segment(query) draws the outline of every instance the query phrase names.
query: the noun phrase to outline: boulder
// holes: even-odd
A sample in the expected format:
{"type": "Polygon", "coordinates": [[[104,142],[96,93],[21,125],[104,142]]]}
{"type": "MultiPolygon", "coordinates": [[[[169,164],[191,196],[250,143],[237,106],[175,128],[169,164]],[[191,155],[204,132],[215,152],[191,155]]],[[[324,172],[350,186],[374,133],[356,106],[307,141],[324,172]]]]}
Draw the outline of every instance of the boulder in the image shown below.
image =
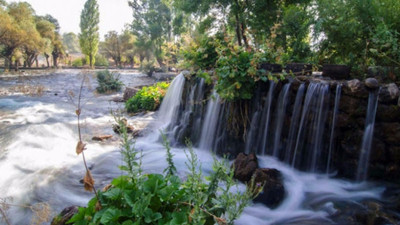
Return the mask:
{"type": "Polygon", "coordinates": [[[343,65],[328,64],[324,64],[322,70],[322,76],[327,77],[329,77],[333,79],[348,79],[350,74],[350,70],[351,70],[349,66],[343,65]]]}
{"type": "Polygon", "coordinates": [[[354,79],[344,83],[343,88],[343,94],[346,95],[354,97],[363,98],[367,98],[369,94],[368,90],[366,89],[364,84],[360,81],[358,79],[354,79]]]}
{"type": "Polygon", "coordinates": [[[400,93],[399,89],[396,84],[392,83],[391,84],[385,85],[381,88],[379,95],[379,101],[385,103],[393,104],[397,104],[400,93]]]}
{"type": "MultiPolygon", "coordinates": [[[[129,125],[126,119],[124,118],[120,120],[122,120],[122,121],[125,125],[127,129],[127,133],[134,133],[134,129],[133,126],[129,125]]],[[[118,134],[121,134],[120,125],[118,124],[113,124],[112,127],[114,132],[118,134]]]]}
{"type": "Polygon", "coordinates": [[[107,140],[113,137],[112,135],[96,135],[98,136],[94,136],[93,135],[92,140],[97,141],[102,141],[107,140]]]}
{"type": "Polygon", "coordinates": [[[61,213],[52,219],[51,225],[66,225],[69,220],[78,212],[78,206],[71,206],[64,209],[63,209],[61,213]]]}
{"type": "Polygon", "coordinates": [[[375,89],[379,88],[379,81],[378,83],[377,79],[373,78],[367,78],[364,83],[365,83],[365,86],[371,89],[375,89]]]}
{"type": "Polygon", "coordinates": [[[123,95],[123,100],[126,101],[128,100],[136,94],[140,89],[140,87],[126,87],[126,88],[123,95]]]}
{"type": "Polygon", "coordinates": [[[283,183],[281,172],[275,169],[264,168],[262,169],[257,169],[253,174],[255,185],[259,184],[264,185],[264,187],[260,194],[253,201],[262,203],[271,208],[275,208],[283,201],[285,194],[285,189],[283,183]]]}
{"type": "Polygon", "coordinates": [[[250,181],[253,174],[256,170],[258,167],[258,161],[256,155],[252,153],[248,155],[243,153],[240,153],[236,158],[233,164],[234,170],[234,178],[237,179],[242,182],[246,182],[250,181]]]}

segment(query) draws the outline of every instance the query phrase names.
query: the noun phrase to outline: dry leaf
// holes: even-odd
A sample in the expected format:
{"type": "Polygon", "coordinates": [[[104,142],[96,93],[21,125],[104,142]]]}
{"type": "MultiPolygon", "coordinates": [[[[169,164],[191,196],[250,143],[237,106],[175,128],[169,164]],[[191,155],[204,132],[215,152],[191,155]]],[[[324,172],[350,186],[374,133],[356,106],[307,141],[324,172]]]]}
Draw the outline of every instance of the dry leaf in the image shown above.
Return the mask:
{"type": "Polygon", "coordinates": [[[106,192],[108,190],[112,187],[112,184],[109,184],[105,186],[102,190],[102,192],[106,192]]]}
{"type": "Polygon", "coordinates": [[[101,210],[102,208],[100,201],[97,201],[96,205],[95,206],[95,211],[97,212],[101,210]]]}
{"type": "Polygon", "coordinates": [[[77,109],[75,112],[78,117],[81,113],[81,109],[77,109]]]}
{"type": "Polygon", "coordinates": [[[76,152],[78,155],[84,151],[86,144],[85,144],[81,141],[80,140],[77,144],[76,148],[76,152]]]}
{"type": "Polygon", "coordinates": [[[88,169],[86,173],[86,174],[83,180],[84,184],[84,187],[86,191],[91,191],[89,192],[93,191],[94,183],[95,182],[93,178],[92,177],[91,173],[88,169]]]}

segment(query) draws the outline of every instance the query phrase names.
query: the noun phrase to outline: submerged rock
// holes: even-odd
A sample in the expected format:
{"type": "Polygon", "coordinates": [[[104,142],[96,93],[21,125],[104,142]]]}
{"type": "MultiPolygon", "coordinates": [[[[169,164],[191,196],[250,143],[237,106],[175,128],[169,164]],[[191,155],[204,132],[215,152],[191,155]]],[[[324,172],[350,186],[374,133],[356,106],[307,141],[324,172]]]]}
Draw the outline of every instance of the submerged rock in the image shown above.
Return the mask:
{"type": "Polygon", "coordinates": [[[71,206],[62,210],[60,214],[53,218],[51,225],[66,225],[69,220],[78,212],[78,206],[71,206]]]}
{"type": "Polygon", "coordinates": [[[112,135],[100,135],[92,137],[92,140],[97,141],[102,141],[107,140],[113,137],[112,135]]]}
{"type": "Polygon", "coordinates": [[[245,153],[240,153],[235,160],[233,164],[234,168],[234,178],[235,178],[242,182],[246,182],[250,181],[253,174],[256,170],[258,167],[258,161],[256,156],[252,153],[248,155],[244,154],[245,153]]]}
{"type": "Polygon", "coordinates": [[[265,168],[261,169],[257,169],[254,173],[254,180],[255,184],[264,184],[264,187],[262,191],[253,201],[262,203],[271,208],[277,207],[283,200],[285,196],[285,189],[283,183],[283,179],[280,171],[274,169],[265,168]]]}

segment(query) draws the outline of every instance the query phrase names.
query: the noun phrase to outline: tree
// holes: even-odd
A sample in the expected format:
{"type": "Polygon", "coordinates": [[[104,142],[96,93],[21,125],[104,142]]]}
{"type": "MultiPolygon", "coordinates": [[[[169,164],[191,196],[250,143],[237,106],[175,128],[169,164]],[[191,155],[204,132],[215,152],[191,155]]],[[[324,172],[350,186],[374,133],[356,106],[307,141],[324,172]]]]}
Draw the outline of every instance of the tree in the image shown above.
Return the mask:
{"type": "Polygon", "coordinates": [[[63,43],[63,44],[70,54],[71,53],[80,53],[79,40],[78,36],[74,33],[72,32],[68,32],[70,33],[64,33],[62,37],[63,43]]]}
{"type": "MultiPolygon", "coordinates": [[[[134,20],[132,26],[132,30],[134,35],[138,37],[139,43],[143,43],[150,44],[152,52],[160,66],[164,66],[162,46],[166,40],[171,39],[172,25],[171,27],[172,17],[171,10],[165,1],[157,0],[134,0],[129,2],[129,6],[132,7],[134,20]]],[[[141,57],[145,57],[143,53],[141,57]]]]}
{"type": "Polygon", "coordinates": [[[90,67],[93,68],[95,61],[95,57],[97,53],[98,49],[99,41],[99,7],[96,0],[87,0],[81,13],[80,26],[81,32],[79,36],[80,46],[83,54],[87,56],[89,63],[90,67]]]}
{"type": "Polygon", "coordinates": [[[132,51],[133,50],[135,38],[134,37],[129,31],[126,31],[120,35],[115,31],[109,31],[105,36],[105,41],[101,43],[101,50],[102,52],[105,56],[113,59],[117,67],[121,67],[122,66],[122,62],[126,60],[127,58],[131,65],[133,64],[133,59],[134,55],[132,51]]]}
{"type": "MultiPolygon", "coordinates": [[[[7,6],[7,10],[0,7],[0,45],[3,45],[2,55],[5,59],[5,65],[6,69],[10,69],[12,64],[12,57],[16,55],[17,51],[26,46],[30,39],[30,35],[36,35],[35,30],[36,32],[33,15],[34,11],[28,3],[23,2],[21,3],[12,3],[7,6]]],[[[18,63],[15,64],[18,66],[18,63]]]]}

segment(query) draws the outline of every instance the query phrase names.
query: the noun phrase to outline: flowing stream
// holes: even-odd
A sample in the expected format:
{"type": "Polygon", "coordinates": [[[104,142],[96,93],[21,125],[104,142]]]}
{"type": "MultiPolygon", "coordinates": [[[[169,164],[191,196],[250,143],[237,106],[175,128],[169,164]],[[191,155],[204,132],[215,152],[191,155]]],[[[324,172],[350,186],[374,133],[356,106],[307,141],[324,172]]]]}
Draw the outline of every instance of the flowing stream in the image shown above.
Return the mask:
{"type": "MultiPolygon", "coordinates": [[[[76,155],[75,148],[78,138],[74,101],[76,102],[82,77],[79,71],[70,70],[46,76],[33,77],[26,81],[13,78],[0,80],[1,87],[11,87],[19,83],[30,82],[43,85],[46,91],[42,97],[32,97],[16,94],[0,97],[0,169],[2,173],[0,180],[0,198],[7,198],[9,202],[18,205],[29,205],[41,202],[49,203],[53,216],[66,207],[73,205],[85,205],[94,194],[84,191],[81,180],[85,173],[81,157],[76,155]],[[71,101],[69,93],[75,93],[71,101]]],[[[335,224],[331,219],[339,211],[333,206],[338,202],[354,203],[366,199],[379,199],[384,189],[365,182],[361,184],[338,179],[333,179],[324,174],[301,172],[273,157],[259,156],[260,167],[276,168],[282,172],[286,191],[286,198],[277,209],[271,209],[261,204],[254,204],[247,208],[235,224],[255,224],[335,224]]],[[[123,103],[116,103],[111,100],[122,93],[111,95],[96,95],[93,88],[97,85],[93,76],[88,76],[83,93],[82,127],[83,139],[88,144],[85,153],[98,189],[110,183],[111,179],[122,174],[118,167],[122,162],[118,144],[118,140],[111,127],[113,120],[110,110],[116,110],[123,107],[123,103]],[[113,134],[113,139],[103,142],[91,141],[92,135],[113,134]]],[[[158,140],[158,128],[167,126],[173,120],[185,119],[177,118],[175,110],[182,94],[184,82],[183,76],[178,76],[168,92],[159,113],[150,113],[127,118],[129,123],[136,128],[147,127],[147,135],[136,140],[136,148],[143,151],[143,163],[144,171],[161,173],[167,165],[165,159],[165,150],[158,140]],[[162,122],[153,123],[160,117],[162,122]]],[[[32,212],[26,208],[13,206],[6,212],[12,224],[24,225],[30,223],[32,212]]],[[[212,170],[213,153],[205,148],[213,145],[204,141],[196,151],[205,174],[212,170]]],[[[126,72],[121,74],[122,81],[128,86],[152,84],[153,80],[135,72],[126,72]]],[[[182,148],[172,148],[177,169],[183,178],[187,172],[185,155],[182,148]]],[[[296,115],[300,128],[305,125],[303,121],[311,99],[307,99],[308,91],[303,112],[297,111],[296,115]]],[[[213,131],[207,131],[216,126],[211,123],[203,125],[201,137],[206,137],[213,131]]],[[[208,103],[209,110],[219,111],[218,96],[208,103]]],[[[312,91],[323,95],[326,89],[325,85],[313,85],[312,91]]],[[[265,111],[268,116],[262,120],[269,121],[271,99],[267,99],[265,111]]],[[[316,124],[324,120],[323,112],[317,112],[316,117],[316,124]]],[[[301,128],[299,132],[291,134],[299,143],[302,136],[301,128]]],[[[300,88],[297,95],[304,95],[304,89],[300,88]]],[[[291,143],[297,151],[298,143],[291,143]]],[[[317,104],[323,104],[322,96],[317,104]]],[[[277,126],[282,127],[279,120],[277,126]]],[[[241,184],[240,189],[245,187],[241,184]]]]}

